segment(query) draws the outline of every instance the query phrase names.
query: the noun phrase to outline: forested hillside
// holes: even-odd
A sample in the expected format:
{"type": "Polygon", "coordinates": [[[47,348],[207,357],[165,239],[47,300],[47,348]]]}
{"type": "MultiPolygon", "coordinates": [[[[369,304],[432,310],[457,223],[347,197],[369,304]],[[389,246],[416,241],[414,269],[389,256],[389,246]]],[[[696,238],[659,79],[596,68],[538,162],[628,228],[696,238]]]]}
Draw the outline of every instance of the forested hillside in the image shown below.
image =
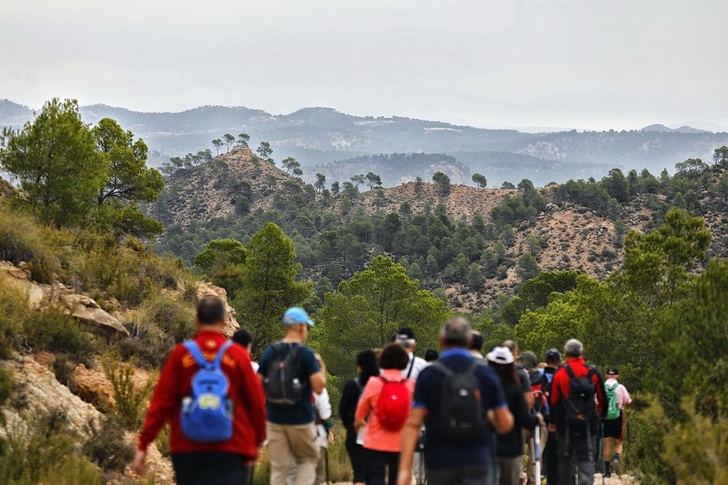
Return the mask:
{"type": "Polygon", "coordinates": [[[442,173],[431,181],[418,181],[387,189],[379,187],[375,174],[368,179],[362,174],[342,183],[321,177],[314,185],[287,173],[243,147],[191,168],[180,168],[170,176],[164,194],[149,211],[168,225],[159,245],[190,263],[207,242],[221,237],[245,241],[266,222],[278,223],[294,240],[299,260],[307,275],[322,276],[332,285],[362,269],[373,253],[391,255],[428,288],[443,292],[451,307],[470,311],[483,309],[502,296],[514,293],[519,284],[543,270],[577,269],[595,277],[607,277],[623,259],[623,237],[631,228],[643,231],[661,223],[668,207],[682,207],[704,216],[714,235],[710,254],[725,255],[728,247],[725,198],[728,182],[725,163],[728,149],[715,150],[712,166],[695,158],[678,164],[676,174],[614,170],[600,180],[580,180],[538,189],[526,178],[513,188],[499,189],[477,188],[453,184],[442,173]]]}
{"type": "MultiPolygon", "coordinates": [[[[536,188],[528,178],[501,190],[454,185],[444,173],[385,190],[374,172],[339,181],[318,177],[313,185],[305,183],[293,158],[278,169],[264,146],[255,156],[243,137],[217,158],[208,153],[170,161],[166,177],[148,166],[146,142],[109,117],[87,126],[75,102],[53,100],[29,123],[16,130],[4,130],[0,145],[0,162],[15,186],[3,184],[0,217],[0,482],[12,484],[61,483],[172,483],[164,434],[151,450],[148,476],[134,477],[127,466],[150,387],[171,346],[193,333],[194,305],[202,295],[213,293],[229,300],[228,334],[242,322],[255,336],[254,356],[281,335],[280,317],[286,306],[304,305],[316,321],[310,342],[328,364],[330,394],[337,401],[343,383],[356,372],[352,356],[362,349],[382,347],[402,325],[416,329],[420,349],[434,348],[442,321],[459,312],[469,317],[491,347],[510,337],[539,355],[573,337],[583,340],[589,360],[601,368],[616,366],[637,399],[630,418],[629,453],[624,466],[644,484],[725,482],[728,379],[725,351],[728,332],[728,146],[715,149],[711,160],[688,159],[677,164],[675,174],[612,170],[599,180],[578,180],[536,188]]],[[[265,466],[257,467],[256,484],[265,482],[265,466]]],[[[335,467],[337,480],[351,479],[342,468],[335,467]]]]}

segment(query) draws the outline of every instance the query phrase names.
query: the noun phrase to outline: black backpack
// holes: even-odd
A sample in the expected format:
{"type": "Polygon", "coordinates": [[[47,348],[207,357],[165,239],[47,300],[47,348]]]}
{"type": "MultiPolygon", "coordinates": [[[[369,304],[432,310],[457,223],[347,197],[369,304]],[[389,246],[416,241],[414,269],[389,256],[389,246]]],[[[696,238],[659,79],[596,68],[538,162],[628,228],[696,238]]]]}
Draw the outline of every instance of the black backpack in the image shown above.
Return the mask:
{"type": "Polygon", "coordinates": [[[565,369],[570,379],[570,389],[569,394],[564,401],[565,422],[570,435],[576,437],[584,437],[588,435],[596,414],[595,397],[595,385],[592,381],[593,376],[598,374],[594,368],[589,367],[587,374],[583,377],[577,377],[571,367],[567,364],[565,369]]]}
{"type": "Polygon", "coordinates": [[[302,347],[297,344],[290,344],[281,342],[273,345],[273,356],[268,363],[264,378],[264,386],[268,402],[279,406],[293,406],[302,400],[304,383],[300,382],[300,364],[299,353],[302,347]]]}
{"type": "Polygon", "coordinates": [[[487,429],[487,422],[484,413],[480,388],[480,382],[476,375],[478,370],[483,364],[476,360],[463,372],[458,373],[453,371],[441,362],[437,362],[432,365],[444,374],[441,390],[440,411],[436,421],[437,426],[447,440],[456,441],[471,441],[483,436],[487,429]]]}

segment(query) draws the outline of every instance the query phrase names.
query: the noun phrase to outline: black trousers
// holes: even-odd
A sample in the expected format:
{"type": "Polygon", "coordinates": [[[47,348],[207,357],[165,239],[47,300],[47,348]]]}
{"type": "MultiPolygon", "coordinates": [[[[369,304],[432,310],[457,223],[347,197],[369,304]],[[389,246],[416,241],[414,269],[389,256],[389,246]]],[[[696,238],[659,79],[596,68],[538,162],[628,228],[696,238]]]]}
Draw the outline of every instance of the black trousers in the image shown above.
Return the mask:
{"type": "Polygon", "coordinates": [[[366,449],[366,457],[367,461],[366,466],[366,478],[365,483],[368,485],[395,485],[397,481],[400,454],[397,452],[390,452],[378,451],[366,449]]]}
{"type": "Polygon", "coordinates": [[[362,445],[356,443],[357,433],[353,431],[348,431],[346,438],[346,449],[352,466],[354,483],[361,483],[365,482],[366,474],[366,470],[367,454],[362,445]]]}
{"type": "Polygon", "coordinates": [[[594,434],[578,437],[572,436],[568,436],[564,433],[558,433],[557,442],[559,457],[559,485],[570,485],[574,483],[574,477],[578,475],[578,481],[579,485],[592,485],[594,482],[595,464],[594,459],[594,444],[595,446],[594,434]]]}
{"type": "Polygon", "coordinates": [[[231,453],[215,452],[192,452],[190,453],[178,453],[172,454],[172,462],[175,474],[175,480],[178,485],[247,485],[250,469],[241,455],[231,453]]]}
{"type": "Polygon", "coordinates": [[[558,453],[558,436],[556,432],[549,432],[547,442],[543,452],[543,458],[542,458],[546,479],[548,485],[557,485],[559,480],[558,469],[559,458],[558,453]]]}

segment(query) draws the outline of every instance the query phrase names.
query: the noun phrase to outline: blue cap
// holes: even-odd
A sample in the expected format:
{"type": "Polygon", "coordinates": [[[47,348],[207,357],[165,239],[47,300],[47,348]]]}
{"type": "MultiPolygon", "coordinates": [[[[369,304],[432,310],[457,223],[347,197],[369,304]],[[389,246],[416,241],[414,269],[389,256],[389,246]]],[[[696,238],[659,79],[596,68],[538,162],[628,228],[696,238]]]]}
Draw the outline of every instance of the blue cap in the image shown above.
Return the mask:
{"type": "Polygon", "coordinates": [[[284,312],[283,319],[283,324],[288,325],[306,324],[310,326],[314,326],[314,323],[304,309],[299,307],[291,307],[284,312]]]}

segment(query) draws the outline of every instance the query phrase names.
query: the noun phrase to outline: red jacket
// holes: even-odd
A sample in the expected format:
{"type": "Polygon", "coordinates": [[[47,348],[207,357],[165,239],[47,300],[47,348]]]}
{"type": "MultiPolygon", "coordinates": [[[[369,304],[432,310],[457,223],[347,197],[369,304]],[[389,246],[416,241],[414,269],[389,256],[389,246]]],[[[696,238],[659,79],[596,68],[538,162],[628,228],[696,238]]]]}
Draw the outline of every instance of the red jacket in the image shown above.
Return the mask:
{"type": "MultiPolygon", "coordinates": [[[[234,404],[234,429],[232,439],[227,442],[211,444],[196,443],[189,440],[181,433],[180,422],[181,401],[190,393],[192,376],[197,372],[198,367],[193,358],[181,343],[173,349],[161,373],[150,402],[146,418],[139,437],[138,448],[144,451],[155,438],[165,423],[170,422],[170,453],[199,452],[223,452],[239,454],[250,460],[257,458],[257,449],[265,439],[265,400],[261,382],[253,370],[250,359],[245,349],[238,345],[231,346],[226,352],[222,361],[222,368],[230,381],[229,396],[234,404]]],[[[194,337],[206,358],[212,360],[220,346],[228,340],[224,335],[213,331],[201,331],[194,337]]]]}
{"type": "MultiPolygon", "coordinates": [[[[560,401],[568,396],[570,391],[570,378],[564,366],[562,366],[555,373],[551,387],[550,398],[550,403],[553,409],[556,409],[560,401]]],[[[605,398],[603,382],[599,373],[594,373],[592,377],[592,381],[595,385],[598,415],[602,415],[605,409],[605,398]]],[[[584,358],[573,358],[568,358],[567,363],[572,369],[576,377],[583,377],[587,375],[589,367],[587,366],[584,358]]]]}

